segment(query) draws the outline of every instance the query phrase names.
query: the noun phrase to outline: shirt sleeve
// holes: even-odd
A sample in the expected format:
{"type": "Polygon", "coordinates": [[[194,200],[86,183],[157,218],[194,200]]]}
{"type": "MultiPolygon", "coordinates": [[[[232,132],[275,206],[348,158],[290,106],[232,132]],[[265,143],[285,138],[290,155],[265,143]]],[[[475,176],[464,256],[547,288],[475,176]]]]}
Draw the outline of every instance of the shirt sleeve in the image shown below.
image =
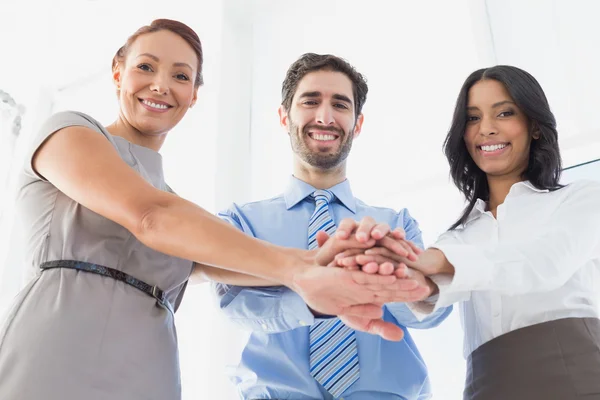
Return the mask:
{"type": "MultiPolygon", "coordinates": [[[[219,307],[227,317],[245,329],[253,331],[260,331],[266,333],[275,333],[287,331],[315,323],[315,318],[303,299],[296,293],[285,286],[265,287],[243,287],[216,283],[212,285],[219,301],[219,307]]],[[[217,213],[219,217],[251,236],[256,237],[250,224],[245,218],[239,207],[234,204],[228,210],[217,213]]]]}
{"type": "MultiPolygon", "coordinates": [[[[452,310],[452,306],[439,308],[433,312],[433,306],[423,308],[424,313],[418,303],[387,303],[385,306],[400,324],[410,328],[425,329],[431,328],[437,326],[449,315],[452,310]]],[[[402,227],[406,233],[407,240],[411,241],[423,249],[422,233],[417,222],[409,213],[407,209],[403,209],[397,214],[396,224],[391,228],[402,227]]]]}
{"type": "Polygon", "coordinates": [[[549,218],[546,227],[534,237],[518,241],[507,240],[500,243],[478,246],[461,243],[456,235],[449,234],[433,246],[443,252],[455,269],[454,277],[442,276],[436,277],[441,292],[436,307],[468,299],[471,291],[492,291],[508,296],[529,293],[538,293],[552,291],[563,285],[582,267],[592,260],[600,258],[600,184],[592,181],[580,181],[558,190],[565,190],[565,197],[549,218]]]}
{"type": "Polygon", "coordinates": [[[40,146],[51,136],[58,131],[65,128],[73,126],[82,126],[93,130],[103,135],[114,145],[114,141],[103,128],[100,123],[87,115],[82,113],[71,111],[63,111],[52,115],[45,121],[32,139],[32,141],[28,147],[25,160],[24,171],[28,177],[45,181],[47,180],[33,169],[33,158],[40,146]]]}

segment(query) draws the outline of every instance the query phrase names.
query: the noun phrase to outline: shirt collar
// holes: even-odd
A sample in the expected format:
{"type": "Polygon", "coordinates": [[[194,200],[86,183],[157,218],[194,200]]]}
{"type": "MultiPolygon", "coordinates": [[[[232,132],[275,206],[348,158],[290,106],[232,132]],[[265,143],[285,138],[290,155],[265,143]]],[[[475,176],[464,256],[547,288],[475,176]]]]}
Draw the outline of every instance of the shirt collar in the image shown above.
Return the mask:
{"type": "MultiPolygon", "coordinates": [[[[516,196],[530,192],[534,192],[543,193],[549,192],[549,190],[536,188],[530,181],[522,181],[516,183],[512,185],[507,197],[510,196],[516,196]]],[[[469,215],[465,224],[465,225],[478,218],[482,214],[486,212],[487,208],[487,204],[483,199],[478,198],[473,209],[469,215]]]]}
{"type": "MultiPolygon", "coordinates": [[[[311,194],[317,189],[305,182],[293,176],[291,176],[284,194],[285,203],[288,210],[295,206],[311,194]]],[[[347,179],[342,182],[328,189],[328,190],[332,192],[339,201],[343,205],[352,213],[356,213],[356,200],[353,195],[350,186],[349,182],[347,179]]]]}

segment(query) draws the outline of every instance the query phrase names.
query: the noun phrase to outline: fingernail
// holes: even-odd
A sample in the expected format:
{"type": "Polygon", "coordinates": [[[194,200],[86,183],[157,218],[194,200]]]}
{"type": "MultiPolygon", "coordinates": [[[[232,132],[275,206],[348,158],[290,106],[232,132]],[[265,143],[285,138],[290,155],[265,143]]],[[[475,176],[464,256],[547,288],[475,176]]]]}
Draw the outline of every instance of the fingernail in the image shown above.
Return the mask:
{"type": "Polygon", "coordinates": [[[366,239],[366,234],[362,232],[358,233],[357,234],[357,239],[362,240],[366,239]]]}
{"type": "Polygon", "coordinates": [[[338,237],[342,237],[346,235],[346,232],[342,230],[338,230],[336,233],[336,234],[338,237]]]}

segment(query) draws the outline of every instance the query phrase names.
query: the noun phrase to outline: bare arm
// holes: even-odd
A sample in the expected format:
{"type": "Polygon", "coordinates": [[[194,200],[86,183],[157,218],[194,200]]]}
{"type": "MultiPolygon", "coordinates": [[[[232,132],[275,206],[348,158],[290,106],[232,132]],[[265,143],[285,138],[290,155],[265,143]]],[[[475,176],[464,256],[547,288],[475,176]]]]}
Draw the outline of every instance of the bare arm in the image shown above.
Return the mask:
{"type": "MultiPolygon", "coordinates": [[[[214,282],[228,285],[252,287],[260,287],[279,286],[280,284],[274,281],[238,272],[223,269],[201,264],[195,263],[193,271],[190,279],[192,284],[198,284],[208,282],[214,282]]],[[[308,265],[314,263],[314,255],[316,255],[316,251],[309,251],[300,249],[288,248],[279,248],[279,250],[291,256],[300,258],[305,260],[308,265]]],[[[277,247],[267,242],[262,241],[265,246],[270,246],[277,247]]]]}
{"type": "Polygon", "coordinates": [[[84,127],[75,126],[58,130],[38,150],[33,159],[33,165],[36,171],[69,197],[97,213],[123,226],[135,235],[142,243],[160,252],[205,264],[244,272],[279,282],[290,282],[291,275],[303,265],[274,246],[265,246],[259,241],[249,237],[198,206],[175,195],[154,188],[125,163],[107,140],[95,131],[84,127]]]}
{"type": "Polygon", "coordinates": [[[197,284],[209,282],[220,283],[228,285],[252,287],[256,287],[279,286],[280,284],[266,279],[238,272],[227,270],[220,268],[195,263],[190,279],[191,284],[197,284]]]}

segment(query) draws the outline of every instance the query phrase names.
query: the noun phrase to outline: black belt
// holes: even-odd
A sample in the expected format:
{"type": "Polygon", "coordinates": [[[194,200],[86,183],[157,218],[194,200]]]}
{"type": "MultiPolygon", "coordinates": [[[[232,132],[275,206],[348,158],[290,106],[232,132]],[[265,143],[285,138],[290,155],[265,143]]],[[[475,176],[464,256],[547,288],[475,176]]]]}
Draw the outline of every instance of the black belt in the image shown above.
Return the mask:
{"type": "Polygon", "coordinates": [[[66,268],[88,272],[112,278],[130,285],[156,299],[158,303],[173,312],[173,309],[166,297],[166,293],[157,286],[148,284],[121,271],[100,265],[86,262],[70,260],[57,260],[42,263],[40,266],[41,269],[66,268]]]}

